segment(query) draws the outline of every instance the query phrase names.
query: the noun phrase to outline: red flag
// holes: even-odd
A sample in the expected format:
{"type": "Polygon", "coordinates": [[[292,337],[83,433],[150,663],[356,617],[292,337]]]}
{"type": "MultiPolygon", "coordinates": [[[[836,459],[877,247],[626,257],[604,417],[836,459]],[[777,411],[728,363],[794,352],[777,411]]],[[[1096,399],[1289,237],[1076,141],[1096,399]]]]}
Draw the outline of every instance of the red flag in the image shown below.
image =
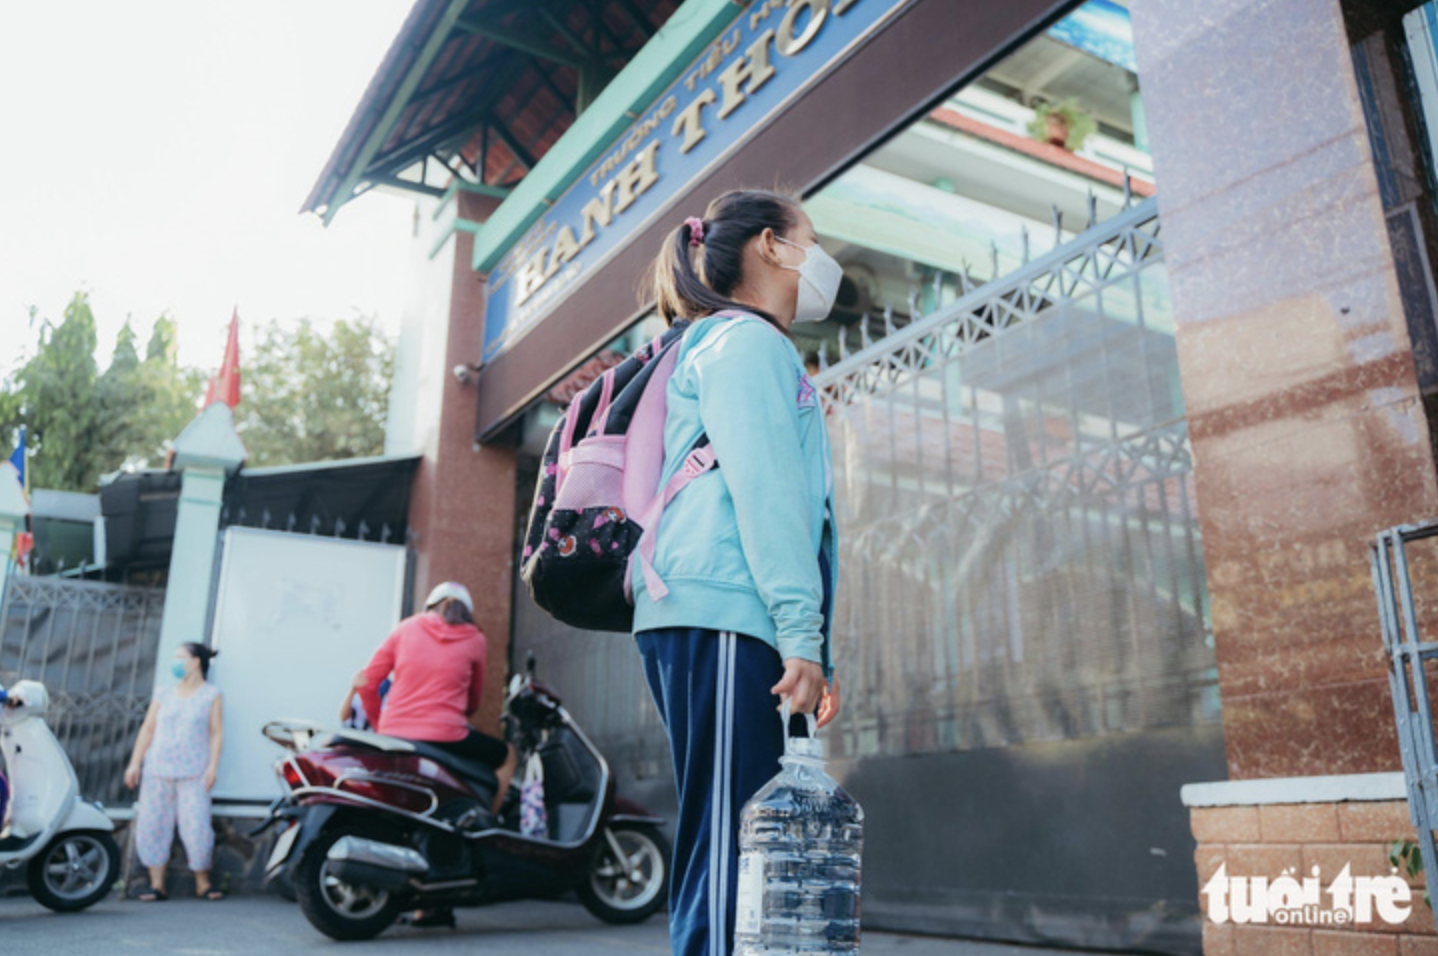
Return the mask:
{"type": "Polygon", "coordinates": [[[240,403],[240,385],[238,315],[236,307],[231,319],[227,344],[222,365],[218,372],[210,379],[203,407],[207,407],[216,402],[223,402],[233,409],[240,403]]]}

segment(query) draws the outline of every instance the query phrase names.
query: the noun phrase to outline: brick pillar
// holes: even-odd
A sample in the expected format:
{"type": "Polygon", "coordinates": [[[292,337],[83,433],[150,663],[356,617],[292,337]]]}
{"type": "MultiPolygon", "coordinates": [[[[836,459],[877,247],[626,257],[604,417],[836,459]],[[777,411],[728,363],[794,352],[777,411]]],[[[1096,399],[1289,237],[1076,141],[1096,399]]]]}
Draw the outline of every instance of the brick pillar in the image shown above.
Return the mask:
{"type": "MultiPolygon", "coordinates": [[[[474,378],[462,384],[449,371],[456,366],[476,362],[482,353],[485,279],[471,267],[473,240],[471,234],[458,231],[439,254],[451,260],[449,302],[442,374],[429,376],[430,386],[441,390],[438,424],[426,438],[423,460],[415,476],[409,518],[417,555],[414,596],[417,607],[431,587],[444,579],[466,583],[475,599],[475,618],[488,639],[488,668],[483,704],[487,732],[497,733],[507,668],[511,623],[512,571],[516,475],[513,448],[474,445],[476,398],[474,378]]],[[[461,193],[459,213],[464,218],[482,222],[493,209],[493,201],[461,193]]]]}
{"type": "Polygon", "coordinates": [[[1195,458],[1195,474],[1213,615],[1229,774],[1234,778],[1360,773],[1401,767],[1366,553],[1376,531],[1399,523],[1438,516],[1438,482],[1344,23],[1338,0],[1144,0],[1132,13],[1177,322],[1177,345],[1195,458]]]}
{"type": "MultiPolygon", "coordinates": [[[[1337,899],[1329,890],[1346,870],[1352,879],[1394,876],[1388,857],[1392,843],[1414,839],[1401,773],[1201,783],[1183,788],[1184,801],[1191,807],[1191,825],[1196,844],[1195,861],[1204,915],[1203,953],[1211,956],[1438,956],[1433,911],[1423,903],[1424,874],[1398,873],[1410,887],[1406,916],[1390,923],[1374,906],[1365,916],[1350,902],[1353,920],[1338,912],[1337,899]],[[1295,880],[1315,879],[1320,890],[1317,905],[1285,918],[1277,906],[1264,906],[1261,916],[1251,909],[1242,918],[1231,907],[1236,897],[1232,882],[1263,878],[1271,884],[1286,872],[1295,880]],[[1220,914],[1225,905],[1231,908],[1221,921],[1212,919],[1217,893],[1220,914]]],[[[1257,899],[1250,892],[1243,902],[1257,899]]]]}

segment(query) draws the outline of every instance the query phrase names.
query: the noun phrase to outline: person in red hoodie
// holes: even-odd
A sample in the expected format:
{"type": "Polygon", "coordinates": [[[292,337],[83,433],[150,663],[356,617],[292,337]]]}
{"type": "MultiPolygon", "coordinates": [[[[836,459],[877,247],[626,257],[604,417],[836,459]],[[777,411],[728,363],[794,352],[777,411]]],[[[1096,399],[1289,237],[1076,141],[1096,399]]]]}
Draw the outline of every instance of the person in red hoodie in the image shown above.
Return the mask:
{"type": "MultiPolygon", "coordinates": [[[[445,581],[434,588],[426,599],[424,612],[403,620],[377,650],[362,674],[363,686],[357,687],[366,714],[378,714],[376,729],[380,734],[428,743],[467,759],[484,762],[496,768],[498,783],[493,809],[499,814],[518,760],[507,743],[477,730],[472,726],[481,702],[486,665],[486,638],[474,622],[472,596],[463,584],[445,581]],[[392,680],[382,706],[378,688],[387,677],[392,680]]],[[[448,906],[416,911],[408,920],[415,927],[455,926],[453,912],[448,906]]]]}
{"type": "Polygon", "coordinates": [[[518,761],[512,748],[502,740],[474,729],[471,722],[480,706],[486,666],[486,639],[473,620],[473,600],[464,585],[446,581],[431,590],[422,613],[403,620],[376,651],[363,673],[364,682],[359,692],[366,714],[379,714],[376,729],[381,734],[428,743],[467,759],[495,766],[499,782],[493,809],[499,813],[518,761]],[[392,678],[382,709],[378,691],[385,678],[392,678]]]}

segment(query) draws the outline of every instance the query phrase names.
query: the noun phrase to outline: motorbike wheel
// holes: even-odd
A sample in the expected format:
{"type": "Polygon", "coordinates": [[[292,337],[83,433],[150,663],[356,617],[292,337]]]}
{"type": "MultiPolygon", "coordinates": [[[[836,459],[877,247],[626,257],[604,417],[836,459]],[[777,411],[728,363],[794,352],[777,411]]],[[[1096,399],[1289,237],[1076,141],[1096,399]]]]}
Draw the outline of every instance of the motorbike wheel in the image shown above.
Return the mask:
{"type": "Polygon", "coordinates": [[[107,896],[117,880],[120,866],[120,852],[112,835],[101,831],[70,831],[56,836],[27,866],[27,884],[33,899],[55,912],[73,912],[90,906],[107,896]]]}
{"type": "Polygon", "coordinates": [[[670,848],[663,836],[652,827],[633,824],[618,824],[609,828],[630,864],[628,869],[621,865],[608,841],[602,842],[591,865],[588,877],[576,890],[580,900],[591,914],[610,924],[631,924],[644,921],[664,905],[669,872],[670,848]]]}
{"type": "Polygon", "coordinates": [[[302,911],[312,925],[330,938],[341,941],[365,940],[377,936],[391,925],[399,915],[400,905],[394,894],[386,890],[353,885],[341,881],[332,873],[327,854],[332,845],[345,835],[359,835],[356,831],[338,828],[320,835],[306,850],[293,873],[294,891],[302,911]]]}

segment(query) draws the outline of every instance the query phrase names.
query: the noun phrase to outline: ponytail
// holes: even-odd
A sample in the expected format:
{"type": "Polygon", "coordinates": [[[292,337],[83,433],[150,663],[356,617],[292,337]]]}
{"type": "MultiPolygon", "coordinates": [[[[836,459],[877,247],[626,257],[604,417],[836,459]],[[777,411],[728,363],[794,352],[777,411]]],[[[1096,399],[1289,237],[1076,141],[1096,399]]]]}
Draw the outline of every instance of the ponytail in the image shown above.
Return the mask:
{"type": "Polygon", "coordinates": [[[743,251],[748,241],[768,228],[783,236],[797,224],[798,200],[784,194],[758,190],[736,190],[721,195],[710,204],[703,220],[691,218],[676,229],[653,264],[650,285],[657,313],[670,325],[681,319],[694,319],[732,308],[758,315],[777,327],[777,319],[762,310],[733,301],[732,294],[743,284],[743,251]]]}
{"type": "Polygon", "coordinates": [[[468,624],[475,625],[475,620],[469,608],[461,601],[457,599],[448,599],[441,603],[440,612],[441,616],[447,624],[453,625],[468,624]]]}
{"type": "Polygon", "coordinates": [[[219,651],[208,647],[198,642],[186,642],[181,644],[182,648],[199,662],[202,679],[207,679],[211,660],[219,655],[219,651]]]}

